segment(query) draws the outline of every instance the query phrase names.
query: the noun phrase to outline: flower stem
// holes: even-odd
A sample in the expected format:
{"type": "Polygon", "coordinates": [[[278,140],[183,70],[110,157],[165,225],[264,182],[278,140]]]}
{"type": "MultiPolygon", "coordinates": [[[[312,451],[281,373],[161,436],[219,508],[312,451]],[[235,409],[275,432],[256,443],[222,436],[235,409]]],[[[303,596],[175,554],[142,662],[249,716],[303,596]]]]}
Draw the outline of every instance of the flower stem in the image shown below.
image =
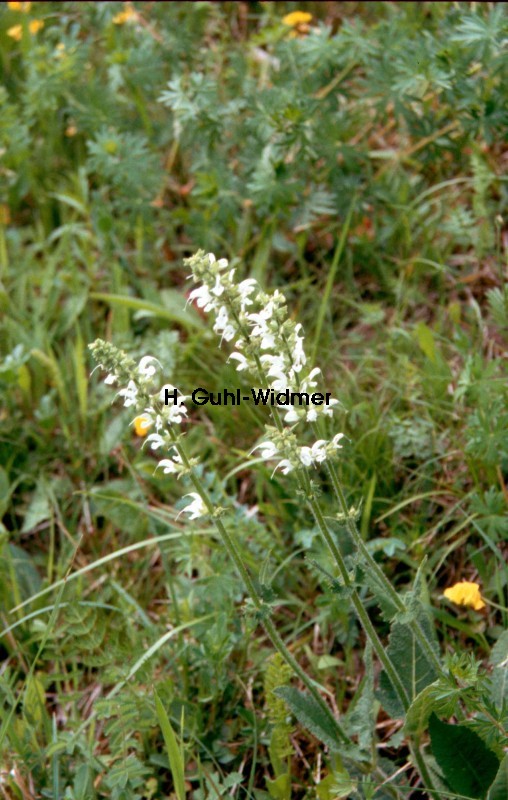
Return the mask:
{"type": "MultiPolygon", "coordinates": [[[[335,466],[331,461],[327,461],[327,468],[338,502],[346,520],[348,530],[355,545],[376,577],[383,587],[398,611],[406,611],[405,604],[367,548],[361,536],[354,519],[349,512],[346,500],[335,466]]],[[[408,623],[418,642],[438,672],[442,673],[442,665],[417,619],[411,619],[408,623]]]]}
{"type": "Polygon", "coordinates": [[[333,726],[339,739],[345,743],[351,743],[349,738],[317,690],[314,684],[291,653],[271,620],[266,614],[267,608],[257,589],[234,539],[216,513],[216,509],[200,479],[192,468],[184,448],[175,433],[170,429],[171,436],[175,447],[189,473],[190,479],[212,518],[216,529],[227,552],[234,564],[256,609],[259,613],[263,627],[274,647],[290,667],[294,673],[302,682],[333,726]]]}

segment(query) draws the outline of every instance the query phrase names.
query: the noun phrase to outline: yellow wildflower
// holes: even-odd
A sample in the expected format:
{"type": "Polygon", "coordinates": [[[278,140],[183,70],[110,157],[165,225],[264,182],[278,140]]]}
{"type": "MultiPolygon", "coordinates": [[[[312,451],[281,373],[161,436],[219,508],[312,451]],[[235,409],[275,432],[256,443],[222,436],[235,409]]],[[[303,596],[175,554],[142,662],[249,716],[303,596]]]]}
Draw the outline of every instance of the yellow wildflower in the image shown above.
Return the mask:
{"type": "Polygon", "coordinates": [[[134,418],[134,426],[136,435],[141,437],[145,437],[148,433],[148,431],[153,424],[151,420],[147,414],[143,414],[134,418]]]}
{"type": "Polygon", "coordinates": [[[11,27],[7,30],[7,35],[16,41],[20,41],[22,37],[22,25],[18,24],[11,27]]]}
{"type": "Polygon", "coordinates": [[[76,135],[78,131],[77,127],[73,124],[70,124],[66,129],[64,134],[68,137],[72,137],[76,135]]]}
{"type": "Polygon", "coordinates": [[[29,22],[29,30],[31,34],[34,34],[44,27],[44,21],[38,19],[34,19],[29,22]]]}
{"type": "Polygon", "coordinates": [[[455,604],[473,608],[478,611],[485,607],[485,603],[481,597],[479,584],[467,581],[462,581],[444,590],[444,596],[455,604]]]}
{"type": "Polygon", "coordinates": [[[7,2],[8,8],[13,11],[20,11],[23,13],[29,13],[31,6],[31,2],[7,2]]]}
{"type": "Polygon", "coordinates": [[[288,26],[295,27],[309,23],[312,19],[312,14],[305,12],[299,11],[295,11],[286,15],[282,18],[282,22],[288,26]]]}
{"type": "Polygon", "coordinates": [[[138,18],[138,14],[136,10],[130,5],[126,5],[123,11],[120,12],[113,17],[112,22],[116,25],[122,25],[129,22],[135,22],[138,18]]]}

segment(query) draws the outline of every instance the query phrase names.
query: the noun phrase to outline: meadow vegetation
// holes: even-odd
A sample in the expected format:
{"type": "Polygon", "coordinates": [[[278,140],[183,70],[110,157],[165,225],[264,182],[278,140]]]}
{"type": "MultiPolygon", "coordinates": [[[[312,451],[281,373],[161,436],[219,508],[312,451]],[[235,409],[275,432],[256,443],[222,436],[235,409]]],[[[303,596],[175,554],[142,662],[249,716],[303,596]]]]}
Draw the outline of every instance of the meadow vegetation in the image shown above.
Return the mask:
{"type": "Polygon", "coordinates": [[[507,722],[508,354],[508,15],[505,3],[285,2],[11,2],[0,6],[0,709],[0,797],[10,800],[100,800],[246,798],[258,800],[479,798],[505,800],[508,792],[507,722]],[[153,379],[189,394],[197,386],[215,392],[260,386],[256,350],[236,348],[218,306],[198,302],[225,278],[208,252],[234,267],[240,295],[230,286],[232,310],[248,298],[266,308],[275,291],[286,296],[281,316],[304,374],[320,366],[317,389],[339,400],[332,416],[297,423],[301,465],[285,454],[277,436],[292,436],[294,419],[279,424],[262,405],[188,407],[188,417],[177,421],[172,462],[153,450],[155,427],[139,423],[153,379]],[[88,345],[96,340],[97,361],[126,381],[106,386],[88,345]],[[136,383],[136,403],[116,396],[129,377],[136,383]],[[146,355],[161,363],[153,377],[146,355]],[[247,353],[254,375],[240,369],[247,353]]]}

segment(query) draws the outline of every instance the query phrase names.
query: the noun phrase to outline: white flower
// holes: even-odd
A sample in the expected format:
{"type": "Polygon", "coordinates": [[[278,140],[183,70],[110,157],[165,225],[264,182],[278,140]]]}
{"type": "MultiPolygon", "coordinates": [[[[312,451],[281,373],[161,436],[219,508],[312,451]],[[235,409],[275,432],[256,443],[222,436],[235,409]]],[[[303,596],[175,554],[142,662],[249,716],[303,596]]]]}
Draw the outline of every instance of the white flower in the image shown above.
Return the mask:
{"type": "Polygon", "coordinates": [[[279,452],[278,449],[273,442],[265,441],[257,445],[251,450],[251,454],[257,449],[261,450],[261,456],[264,460],[268,460],[272,458],[279,452]]]}
{"type": "MultiPolygon", "coordinates": [[[[296,372],[300,372],[306,362],[306,356],[303,347],[304,338],[296,335],[294,347],[292,353],[293,364],[293,368],[296,372]]],[[[301,328],[299,324],[296,329],[301,328]]]]}
{"type": "Polygon", "coordinates": [[[269,370],[274,370],[276,375],[277,374],[282,371],[283,372],[285,368],[285,362],[282,356],[278,355],[278,356],[266,354],[262,354],[260,358],[261,362],[264,366],[268,364],[269,368],[268,375],[272,374],[269,370]]]}
{"type": "Polygon", "coordinates": [[[327,456],[326,446],[328,444],[326,440],[317,440],[311,447],[313,459],[318,463],[321,463],[326,460],[327,456]]]}
{"type": "Polygon", "coordinates": [[[143,442],[143,447],[146,443],[151,442],[150,446],[153,451],[157,450],[165,444],[164,438],[158,433],[153,433],[146,437],[144,444],[143,442]]]}
{"type": "Polygon", "coordinates": [[[174,458],[176,460],[169,459],[162,459],[158,464],[156,469],[161,468],[165,474],[173,474],[179,472],[179,466],[175,461],[180,458],[176,455],[174,458]]]}
{"type": "Polygon", "coordinates": [[[167,414],[167,418],[169,423],[173,423],[180,424],[185,416],[187,416],[187,410],[183,402],[183,400],[179,399],[178,403],[173,405],[169,407],[167,414]]]}
{"type": "Polygon", "coordinates": [[[229,358],[239,361],[236,367],[236,371],[241,371],[248,368],[249,364],[245,356],[241,353],[233,352],[229,358]]]}
{"type": "Polygon", "coordinates": [[[293,470],[294,469],[294,465],[288,460],[290,459],[282,459],[276,467],[273,474],[280,468],[283,474],[287,474],[293,470]]]}
{"type": "Polygon", "coordinates": [[[285,375],[283,371],[277,370],[273,367],[268,371],[268,375],[271,379],[270,384],[271,388],[276,392],[283,392],[289,387],[291,382],[289,377],[285,375]]]}
{"type": "Polygon", "coordinates": [[[300,460],[304,466],[308,466],[312,465],[313,461],[313,455],[312,451],[310,447],[305,446],[300,449],[300,460]]]}
{"type": "Polygon", "coordinates": [[[117,395],[124,398],[124,407],[128,407],[136,404],[137,400],[138,390],[136,385],[134,381],[130,380],[126,388],[120,390],[117,395]]]}
{"type": "Polygon", "coordinates": [[[118,376],[112,373],[111,373],[106,376],[106,377],[104,381],[105,384],[110,385],[114,383],[118,380],[118,376]]]}
{"type": "Polygon", "coordinates": [[[255,289],[257,282],[255,279],[247,279],[238,284],[238,289],[240,294],[242,305],[242,311],[246,305],[251,305],[252,301],[249,296],[255,289]]]}
{"type": "Polygon", "coordinates": [[[156,372],[156,368],[150,362],[156,362],[160,367],[160,364],[156,358],[149,356],[144,356],[140,361],[138,367],[138,372],[143,376],[147,378],[151,378],[156,372]]]}
{"type": "Polygon", "coordinates": [[[341,449],[343,445],[339,444],[339,443],[342,438],[344,438],[345,434],[343,433],[337,433],[333,438],[331,442],[331,444],[334,448],[335,449],[341,449]]]}
{"type": "Polygon", "coordinates": [[[298,422],[299,418],[299,416],[295,408],[294,407],[290,407],[288,411],[286,413],[283,420],[289,423],[298,422]]]}
{"type": "Polygon", "coordinates": [[[206,285],[203,285],[191,291],[189,295],[189,301],[196,299],[196,303],[199,308],[204,308],[204,311],[207,312],[211,311],[215,306],[216,302],[212,297],[206,285]]]}
{"type": "Polygon", "coordinates": [[[184,496],[193,498],[192,502],[185,507],[180,513],[185,513],[189,514],[189,519],[196,519],[206,515],[208,511],[200,495],[196,492],[192,492],[184,496]]]}
{"type": "Polygon", "coordinates": [[[212,294],[218,297],[223,294],[224,290],[224,286],[222,285],[221,278],[218,274],[216,280],[215,287],[211,290],[212,294]]]}
{"type": "Polygon", "coordinates": [[[225,306],[222,306],[219,311],[213,329],[217,333],[222,333],[222,338],[229,342],[234,336],[235,332],[234,328],[229,322],[229,318],[225,306]]]}

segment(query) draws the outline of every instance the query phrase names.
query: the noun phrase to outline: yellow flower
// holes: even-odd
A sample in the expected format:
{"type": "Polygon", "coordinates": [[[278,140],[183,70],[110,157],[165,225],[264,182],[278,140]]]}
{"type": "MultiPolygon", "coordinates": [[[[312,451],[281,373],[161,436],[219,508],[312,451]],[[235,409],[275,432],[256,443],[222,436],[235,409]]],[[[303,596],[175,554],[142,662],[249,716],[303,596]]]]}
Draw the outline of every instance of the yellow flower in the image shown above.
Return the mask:
{"type": "Polygon", "coordinates": [[[136,435],[141,437],[145,437],[148,433],[148,431],[153,424],[150,418],[146,414],[142,414],[134,419],[134,426],[136,435]]]}
{"type": "Polygon", "coordinates": [[[7,2],[8,8],[13,11],[20,11],[23,13],[29,13],[31,6],[31,2],[7,2]]]}
{"type": "Polygon", "coordinates": [[[467,581],[462,581],[444,590],[444,597],[459,605],[473,608],[475,610],[480,610],[485,607],[485,603],[481,597],[479,584],[467,581]]]}
{"type": "Polygon", "coordinates": [[[129,22],[138,20],[138,14],[136,10],[130,5],[126,5],[123,11],[120,12],[113,17],[112,22],[116,25],[122,25],[129,22]]]}
{"type": "Polygon", "coordinates": [[[11,27],[7,30],[7,35],[16,41],[20,41],[22,37],[22,25],[18,24],[11,27]]]}
{"type": "Polygon", "coordinates": [[[64,134],[68,137],[72,137],[76,135],[78,131],[77,127],[73,124],[70,124],[66,129],[64,134]]]}
{"type": "Polygon", "coordinates": [[[312,20],[312,14],[305,12],[299,11],[295,11],[286,15],[282,18],[282,22],[288,26],[295,27],[308,23],[312,20]]]}
{"type": "Polygon", "coordinates": [[[34,19],[29,22],[29,30],[31,34],[34,34],[44,27],[44,21],[38,19],[34,19]]]}

